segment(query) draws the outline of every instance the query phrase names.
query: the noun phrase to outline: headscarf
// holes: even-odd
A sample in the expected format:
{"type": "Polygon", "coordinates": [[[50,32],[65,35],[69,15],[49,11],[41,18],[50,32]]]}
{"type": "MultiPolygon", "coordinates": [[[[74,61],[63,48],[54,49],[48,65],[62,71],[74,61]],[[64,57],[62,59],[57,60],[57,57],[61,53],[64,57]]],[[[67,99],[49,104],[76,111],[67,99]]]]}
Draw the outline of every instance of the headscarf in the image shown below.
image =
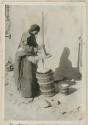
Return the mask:
{"type": "Polygon", "coordinates": [[[35,24],[31,25],[31,26],[29,30],[29,34],[30,33],[34,31],[38,31],[39,33],[40,29],[40,26],[36,24],[35,24]]]}

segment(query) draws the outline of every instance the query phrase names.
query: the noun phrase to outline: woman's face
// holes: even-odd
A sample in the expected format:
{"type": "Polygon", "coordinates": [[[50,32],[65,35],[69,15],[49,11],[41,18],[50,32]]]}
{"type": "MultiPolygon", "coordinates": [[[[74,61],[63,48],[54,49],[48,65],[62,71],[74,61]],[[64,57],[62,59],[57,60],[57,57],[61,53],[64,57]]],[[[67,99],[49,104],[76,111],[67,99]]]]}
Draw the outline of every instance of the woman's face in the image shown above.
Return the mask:
{"type": "Polygon", "coordinates": [[[38,31],[33,31],[32,34],[37,35],[38,33],[38,31]]]}

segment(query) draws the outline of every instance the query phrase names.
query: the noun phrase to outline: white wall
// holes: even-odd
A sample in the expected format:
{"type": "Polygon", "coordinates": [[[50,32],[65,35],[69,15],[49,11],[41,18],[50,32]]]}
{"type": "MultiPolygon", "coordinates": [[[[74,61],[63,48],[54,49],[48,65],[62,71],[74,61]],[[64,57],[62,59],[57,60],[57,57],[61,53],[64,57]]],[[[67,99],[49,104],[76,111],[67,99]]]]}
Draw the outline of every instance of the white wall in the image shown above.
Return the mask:
{"type": "Polygon", "coordinates": [[[45,16],[44,20],[45,26],[45,30],[44,28],[45,34],[45,43],[47,51],[51,53],[52,54],[52,58],[48,59],[46,63],[47,66],[48,64],[48,67],[54,69],[59,65],[60,57],[63,51],[64,47],[68,47],[70,50],[70,57],[69,57],[72,62],[73,67],[74,66],[77,66],[78,58],[78,42],[79,44],[78,38],[81,34],[82,36],[83,24],[83,7],[79,4],[80,5],[76,5],[72,4],[74,5],[70,5],[48,6],[19,6],[14,5],[10,6],[10,10],[11,28],[11,40],[9,39],[7,40],[6,38],[6,61],[7,61],[9,56],[13,58],[14,60],[14,55],[16,51],[18,45],[20,41],[22,33],[27,30],[29,29],[30,25],[35,23],[40,25],[41,29],[41,31],[39,35],[38,36],[38,42],[41,43],[42,41],[42,9],[44,10],[45,16]]]}

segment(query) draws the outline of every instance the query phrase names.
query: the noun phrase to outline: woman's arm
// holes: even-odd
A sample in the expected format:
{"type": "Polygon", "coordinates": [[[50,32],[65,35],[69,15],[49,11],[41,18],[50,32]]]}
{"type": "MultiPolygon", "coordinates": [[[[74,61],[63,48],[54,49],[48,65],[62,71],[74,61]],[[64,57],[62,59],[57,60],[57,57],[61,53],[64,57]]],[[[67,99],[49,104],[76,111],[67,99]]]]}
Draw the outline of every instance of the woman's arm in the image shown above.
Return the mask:
{"type": "Polygon", "coordinates": [[[28,45],[27,42],[27,38],[31,36],[30,35],[29,33],[23,33],[22,36],[20,44],[20,47],[24,49],[24,51],[28,52],[32,52],[33,51],[33,47],[28,45]]]}
{"type": "Polygon", "coordinates": [[[26,42],[22,42],[21,47],[25,52],[32,52],[33,51],[33,47],[26,44],[24,43],[26,42]]]}
{"type": "Polygon", "coordinates": [[[35,56],[27,56],[28,60],[32,62],[32,63],[36,63],[40,60],[45,59],[47,59],[51,57],[51,55],[49,53],[46,57],[46,55],[39,54],[41,55],[35,56]]]}
{"type": "Polygon", "coordinates": [[[19,48],[16,53],[16,58],[17,56],[18,60],[22,57],[27,56],[31,56],[33,54],[29,52],[25,52],[22,48],[19,48]]]}

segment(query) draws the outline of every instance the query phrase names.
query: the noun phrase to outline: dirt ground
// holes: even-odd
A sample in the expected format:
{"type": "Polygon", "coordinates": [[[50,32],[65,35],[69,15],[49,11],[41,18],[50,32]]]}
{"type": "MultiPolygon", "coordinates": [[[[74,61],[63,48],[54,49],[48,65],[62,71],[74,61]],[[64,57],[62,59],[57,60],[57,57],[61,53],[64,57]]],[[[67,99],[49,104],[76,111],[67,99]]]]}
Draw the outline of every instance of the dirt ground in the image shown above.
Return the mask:
{"type": "Polygon", "coordinates": [[[22,98],[20,94],[16,89],[14,81],[13,72],[13,71],[11,72],[6,72],[5,93],[5,120],[37,120],[44,121],[42,120],[50,121],[67,120],[81,120],[82,118],[81,112],[82,108],[81,106],[82,102],[81,96],[82,94],[81,81],[77,81],[69,83],[71,84],[70,90],[68,95],[64,95],[60,93],[57,93],[55,96],[51,97],[45,97],[41,95],[41,96],[34,98],[34,100],[26,99],[22,98]]]}

